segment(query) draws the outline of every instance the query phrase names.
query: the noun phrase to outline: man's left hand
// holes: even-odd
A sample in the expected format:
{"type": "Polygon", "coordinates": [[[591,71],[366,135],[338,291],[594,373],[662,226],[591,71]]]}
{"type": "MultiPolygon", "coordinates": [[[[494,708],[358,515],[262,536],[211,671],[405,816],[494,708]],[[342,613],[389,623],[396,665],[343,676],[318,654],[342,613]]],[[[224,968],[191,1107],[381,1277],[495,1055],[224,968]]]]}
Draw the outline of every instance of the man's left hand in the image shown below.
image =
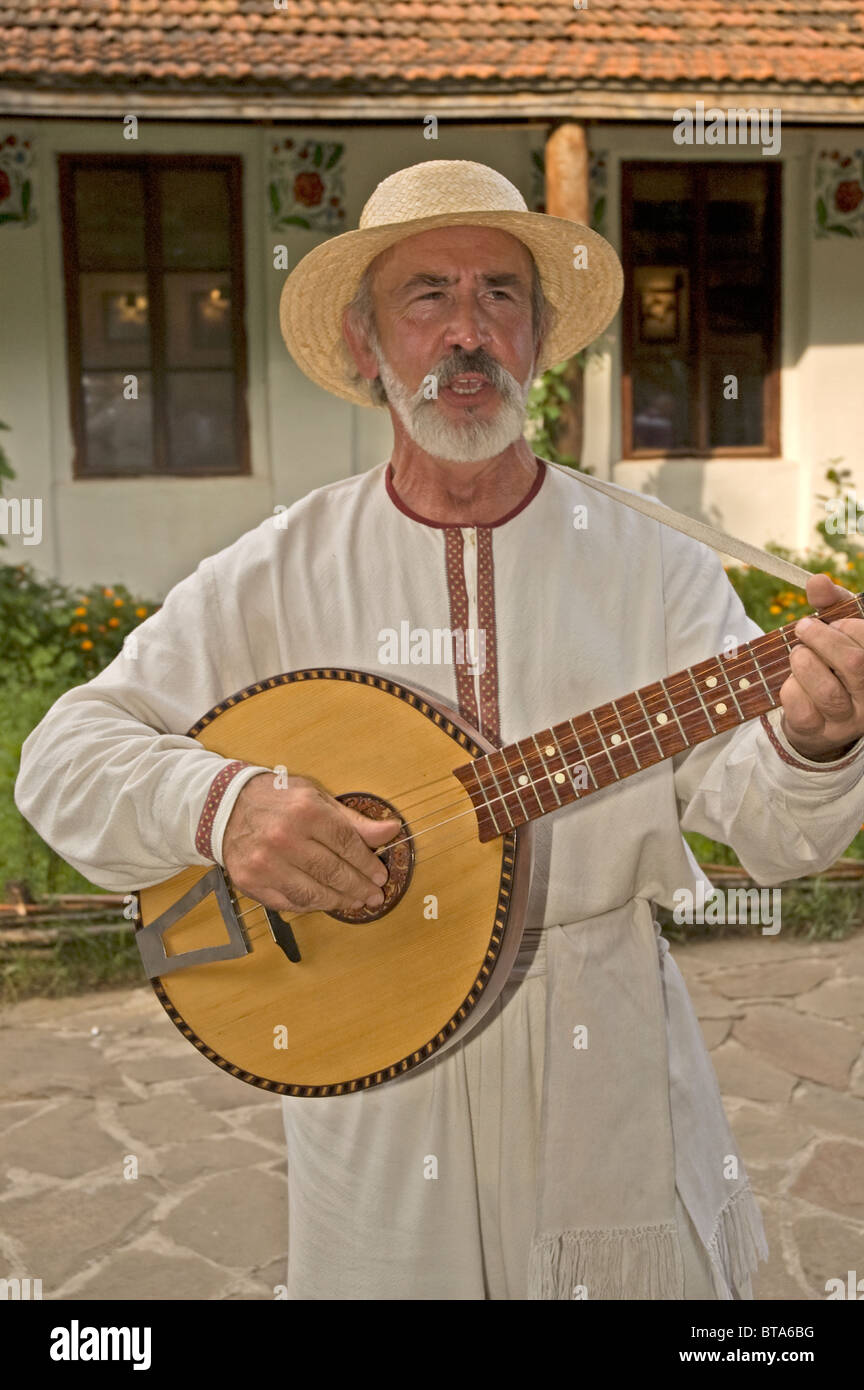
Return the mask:
{"type": "MultiPolygon", "coordinates": [[[[844,618],[828,624],[816,618],[805,617],[796,624],[795,638],[802,644],[790,653],[791,674],[779,691],[783,711],[782,730],[791,745],[806,758],[817,761],[835,760],[864,735],[864,618],[844,618]]],[[[827,575],[814,575],[806,587],[807,600],[813,609],[823,609],[851,596],[849,591],[834,584],[827,575]]]]}

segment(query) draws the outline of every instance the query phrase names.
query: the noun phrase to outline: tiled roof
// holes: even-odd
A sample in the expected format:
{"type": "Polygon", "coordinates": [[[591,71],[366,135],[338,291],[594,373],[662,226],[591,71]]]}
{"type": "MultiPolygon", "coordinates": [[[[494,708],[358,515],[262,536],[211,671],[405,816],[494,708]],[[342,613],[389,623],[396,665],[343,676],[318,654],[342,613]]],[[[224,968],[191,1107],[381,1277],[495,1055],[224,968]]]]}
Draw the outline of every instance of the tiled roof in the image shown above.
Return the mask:
{"type": "Polygon", "coordinates": [[[53,0],[0,0],[0,82],[14,87],[105,90],[131,85],[145,91],[378,93],[533,92],[612,88],[667,90],[701,83],[714,90],[730,87],[849,93],[864,91],[864,0],[589,0],[586,10],[575,10],[571,0],[311,0],[53,0]]]}

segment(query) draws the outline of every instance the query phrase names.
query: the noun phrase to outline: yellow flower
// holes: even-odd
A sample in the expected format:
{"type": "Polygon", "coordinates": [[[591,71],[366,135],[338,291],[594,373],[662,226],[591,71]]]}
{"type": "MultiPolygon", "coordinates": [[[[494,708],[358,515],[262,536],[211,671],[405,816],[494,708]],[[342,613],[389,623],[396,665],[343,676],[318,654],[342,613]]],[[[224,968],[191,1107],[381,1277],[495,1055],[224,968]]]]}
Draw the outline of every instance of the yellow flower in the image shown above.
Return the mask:
{"type": "Polygon", "coordinates": [[[108,626],[114,628],[119,627],[119,620],[117,617],[113,617],[108,620],[108,626]]]}
{"type": "Polygon", "coordinates": [[[79,606],[74,610],[75,616],[86,616],[88,610],[83,606],[79,606]]]}
{"type": "Polygon", "coordinates": [[[141,606],[135,609],[135,615],[141,618],[146,617],[147,613],[147,609],[145,606],[141,606]]]}
{"type": "Polygon", "coordinates": [[[775,604],[770,606],[769,611],[772,614],[780,614],[782,611],[781,607],[775,604]]]}
{"type": "Polygon", "coordinates": [[[124,606],[124,600],[121,598],[115,598],[114,603],[114,607],[119,607],[124,606]]]}
{"type": "Polygon", "coordinates": [[[856,568],[855,563],[851,561],[847,563],[846,568],[849,572],[856,568]]]}
{"type": "Polygon", "coordinates": [[[89,639],[85,639],[81,644],[82,649],[89,650],[93,648],[93,642],[89,639]]]}

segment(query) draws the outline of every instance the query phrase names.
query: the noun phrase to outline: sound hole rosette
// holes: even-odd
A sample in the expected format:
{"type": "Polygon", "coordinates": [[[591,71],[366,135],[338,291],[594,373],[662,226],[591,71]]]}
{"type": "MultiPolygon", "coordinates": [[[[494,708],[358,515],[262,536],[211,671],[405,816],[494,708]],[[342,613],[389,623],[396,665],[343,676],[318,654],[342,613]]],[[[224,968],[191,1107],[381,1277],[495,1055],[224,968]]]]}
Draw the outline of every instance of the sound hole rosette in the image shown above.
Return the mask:
{"type": "Polygon", "coordinates": [[[384,902],[377,908],[363,907],[355,912],[344,910],[330,910],[327,915],[338,921],[350,925],[359,925],[374,921],[388,914],[403,897],[411,881],[414,865],[413,838],[407,823],[394,805],[382,797],[366,792],[348,792],[334,797],[341,803],[373,820],[397,819],[401,828],[389,843],[376,852],[388,870],[388,880],[383,886],[384,902]]]}

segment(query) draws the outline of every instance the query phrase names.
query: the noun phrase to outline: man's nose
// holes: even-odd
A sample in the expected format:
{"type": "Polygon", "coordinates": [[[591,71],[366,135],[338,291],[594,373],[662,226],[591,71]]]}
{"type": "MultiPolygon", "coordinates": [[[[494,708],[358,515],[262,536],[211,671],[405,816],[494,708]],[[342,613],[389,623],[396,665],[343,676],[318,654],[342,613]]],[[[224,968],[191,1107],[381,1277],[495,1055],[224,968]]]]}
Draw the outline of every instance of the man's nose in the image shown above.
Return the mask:
{"type": "Polygon", "coordinates": [[[444,341],[449,349],[461,348],[467,352],[473,352],[479,347],[488,347],[489,333],[479,306],[469,300],[456,303],[453,307],[446,327],[444,341]]]}

